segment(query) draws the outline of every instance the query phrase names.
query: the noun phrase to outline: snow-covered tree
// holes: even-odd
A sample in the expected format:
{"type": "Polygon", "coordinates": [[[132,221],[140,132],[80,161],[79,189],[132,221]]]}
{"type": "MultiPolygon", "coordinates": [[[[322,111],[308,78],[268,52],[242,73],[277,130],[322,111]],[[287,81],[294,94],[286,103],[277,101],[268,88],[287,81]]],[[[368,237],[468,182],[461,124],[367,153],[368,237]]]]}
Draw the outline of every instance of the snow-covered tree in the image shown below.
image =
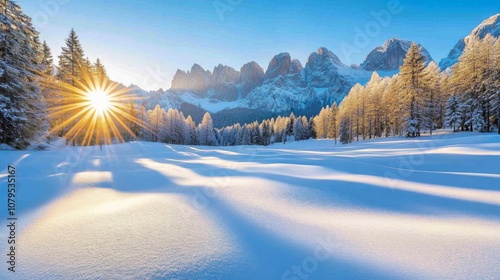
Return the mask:
{"type": "Polygon", "coordinates": [[[185,124],[186,122],[186,130],[184,138],[185,139],[184,141],[185,143],[190,145],[194,145],[198,143],[198,137],[196,131],[196,126],[191,116],[189,115],[186,119],[185,124]]]}
{"type": "Polygon", "coordinates": [[[213,121],[209,113],[208,112],[204,114],[202,121],[198,126],[199,142],[200,145],[210,146],[214,146],[216,143],[216,139],[214,131],[213,121]]]}
{"type": "Polygon", "coordinates": [[[340,121],[339,132],[339,139],[342,144],[346,144],[351,142],[352,140],[351,130],[350,126],[350,121],[348,118],[344,118],[340,121]]]}
{"type": "Polygon", "coordinates": [[[426,67],[426,59],[422,54],[421,48],[417,44],[413,43],[409,49],[400,70],[400,80],[402,87],[403,101],[406,112],[405,116],[406,120],[406,135],[409,137],[415,137],[420,135],[422,124],[421,98],[428,84],[428,73],[425,71],[426,67]]]}
{"type": "Polygon", "coordinates": [[[422,113],[423,127],[429,130],[431,135],[432,135],[433,130],[439,127],[439,121],[441,114],[441,89],[440,85],[441,79],[441,72],[439,66],[435,62],[431,62],[425,70],[428,79],[421,97],[422,103],[421,105],[422,109],[422,113]]]}
{"type": "Polygon", "coordinates": [[[77,85],[77,80],[81,79],[85,70],[89,63],[84,57],[84,50],[74,29],[71,29],[70,33],[68,37],[65,41],[65,47],[62,47],[62,52],[59,57],[59,61],[58,72],[57,77],[61,80],[65,82],[73,85],[77,85]]]}
{"type": "Polygon", "coordinates": [[[51,50],[46,41],[43,41],[42,48],[42,56],[41,60],[42,72],[47,76],[52,76],[54,71],[53,66],[54,61],[52,55],[51,50]]]}
{"type": "Polygon", "coordinates": [[[158,141],[163,142],[165,138],[165,123],[166,113],[164,109],[163,109],[158,105],[156,105],[154,109],[147,112],[148,118],[148,123],[150,124],[152,132],[151,136],[151,140],[154,141],[158,141]]]}
{"type": "Polygon", "coordinates": [[[457,131],[458,127],[457,127],[461,122],[462,121],[461,116],[461,103],[459,97],[456,95],[452,95],[447,101],[446,107],[446,111],[445,124],[450,127],[455,131],[457,131]]]}
{"type": "Polygon", "coordinates": [[[308,123],[307,118],[305,117],[297,117],[295,121],[293,130],[294,132],[294,139],[297,141],[306,140],[309,138],[308,123]]]}
{"type": "Polygon", "coordinates": [[[458,63],[454,65],[452,72],[452,78],[453,90],[455,94],[459,94],[464,101],[465,117],[463,121],[466,129],[472,131],[478,128],[483,129],[485,123],[489,123],[489,119],[484,112],[489,112],[489,108],[487,90],[485,83],[490,65],[492,42],[488,35],[483,42],[478,37],[471,37],[466,44],[464,52],[460,57],[458,63]],[[478,114],[482,115],[483,120],[481,121],[478,114]]]}
{"type": "Polygon", "coordinates": [[[490,75],[488,78],[487,83],[489,86],[489,100],[492,114],[496,120],[498,132],[500,135],[500,39],[497,39],[494,45],[493,58],[491,61],[491,70],[490,75]]]}
{"type": "Polygon", "coordinates": [[[463,105],[465,116],[465,120],[464,124],[465,126],[470,128],[471,131],[482,131],[485,126],[485,122],[484,120],[482,107],[479,103],[479,99],[470,98],[465,101],[463,105]]]}
{"type": "Polygon", "coordinates": [[[0,4],[0,46],[0,143],[6,143],[17,148],[24,148],[29,145],[32,140],[41,136],[44,121],[43,106],[43,97],[38,83],[39,79],[35,73],[41,70],[41,64],[40,48],[37,32],[32,25],[30,18],[23,13],[21,7],[13,1],[3,0],[0,4]]]}

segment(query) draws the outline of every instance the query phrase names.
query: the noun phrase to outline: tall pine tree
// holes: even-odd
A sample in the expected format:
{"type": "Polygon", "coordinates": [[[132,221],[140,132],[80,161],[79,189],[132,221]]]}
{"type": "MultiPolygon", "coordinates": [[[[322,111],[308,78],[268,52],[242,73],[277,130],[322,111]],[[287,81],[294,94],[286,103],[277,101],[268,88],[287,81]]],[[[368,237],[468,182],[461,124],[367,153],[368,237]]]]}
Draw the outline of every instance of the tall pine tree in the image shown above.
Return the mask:
{"type": "Polygon", "coordinates": [[[62,52],[59,57],[58,78],[63,81],[74,86],[76,85],[78,80],[82,78],[86,63],[84,57],[84,51],[81,45],[78,37],[74,29],[71,29],[70,33],[67,39],[65,40],[66,46],[62,48],[62,52]]]}

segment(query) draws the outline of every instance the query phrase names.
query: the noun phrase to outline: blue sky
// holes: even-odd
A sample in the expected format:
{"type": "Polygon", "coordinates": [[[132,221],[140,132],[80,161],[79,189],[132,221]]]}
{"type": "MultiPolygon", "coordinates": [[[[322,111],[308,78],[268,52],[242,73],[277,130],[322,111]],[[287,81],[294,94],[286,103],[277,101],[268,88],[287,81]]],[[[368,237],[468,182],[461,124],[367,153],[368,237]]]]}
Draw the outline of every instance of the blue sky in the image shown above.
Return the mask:
{"type": "Polygon", "coordinates": [[[41,38],[51,46],[54,56],[58,56],[71,27],[75,28],[88,57],[94,60],[99,57],[107,68],[111,78],[126,84],[137,84],[146,89],[169,88],[173,76],[178,68],[188,70],[195,62],[210,70],[220,63],[239,69],[245,62],[256,61],[265,69],[273,56],[281,52],[288,52],[304,64],[310,54],[320,47],[326,47],[336,53],[345,64],[360,64],[373,48],[390,38],[395,37],[418,42],[425,46],[436,61],[446,56],[457,41],[488,17],[500,12],[500,0],[473,1],[403,0],[366,1],[262,0],[200,0],[196,1],[180,0],[17,0],[26,13],[33,18],[35,26],[41,33],[41,38]],[[388,14],[381,11],[391,12],[390,21],[379,21],[373,13],[388,14]]]}

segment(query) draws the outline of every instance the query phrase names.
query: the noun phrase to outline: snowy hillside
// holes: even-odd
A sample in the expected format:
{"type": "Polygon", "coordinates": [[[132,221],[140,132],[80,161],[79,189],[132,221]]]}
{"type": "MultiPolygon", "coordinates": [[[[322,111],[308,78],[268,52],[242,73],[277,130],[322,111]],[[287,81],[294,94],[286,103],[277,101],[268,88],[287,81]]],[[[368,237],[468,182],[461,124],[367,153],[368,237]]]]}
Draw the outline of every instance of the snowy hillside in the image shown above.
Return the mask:
{"type": "MultiPolygon", "coordinates": [[[[96,147],[76,148],[54,148],[47,152],[25,151],[0,151],[0,166],[14,165],[18,173],[18,210],[19,222],[16,278],[4,269],[0,271],[1,279],[305,279],[467,279],[493,279],[500,275],[500,176],[497,171],[500,160],[500,138],[496,134],[450,133],[442,131],[433,137],[426,136],[417,140],[404,138],[379,139],[335,147],[332,141],[310,141],[261,147],[252,146],[223,148],[180,146],[139,142],[110,146],[100,152],[96,147]]],[[[0,182],[3,186],[7,180],[6,169],[0,171],[0,182]]],[[[8,244],[3,241],[1,249],[5,257],[8,244]]],[[[6,192],[1,192],[0,199],[6,202],[6,192]]],[[[1,234],[7,236],[6,227],[2,227],[1,234]]],[[[1,211],[1,219],[5,220],[6,211],[1,211]]]]}
{"type": "Polygon", "coordinates": [[[439,64],[440,68],[444,70],[452,66],[457,63],[459,58],[463,52],[468,41],[474,36],[483,39],[487,34],[491,34],[495,37],[500,37],[500,13],[495,15],[484,21],[478,26],[467,36],[459,41],[450,52],[446,58],[442,59],[439,64]]]}

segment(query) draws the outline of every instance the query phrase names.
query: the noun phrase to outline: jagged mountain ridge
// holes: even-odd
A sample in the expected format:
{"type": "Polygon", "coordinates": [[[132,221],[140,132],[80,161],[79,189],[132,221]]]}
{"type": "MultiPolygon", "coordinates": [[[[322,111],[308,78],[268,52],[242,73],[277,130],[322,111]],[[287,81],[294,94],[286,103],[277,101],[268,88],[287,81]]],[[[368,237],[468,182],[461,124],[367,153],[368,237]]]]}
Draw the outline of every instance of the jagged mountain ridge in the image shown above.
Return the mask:
{"type": "MultiPolygon", "coordinates": [[[[148,110],[158,104],[166,108],[178,108],[198,121],[205,111],[215,115],[214,119],[219,127],[237,122],[248,122],[292,112],[309,116],[317,114],[322,107],[333,102],[340,103],[355,83],[366,84],[374,70],[381,76],[391,76],[397,73],[411,42],[394,37],[368,54],[365,61],[358,67],[351,67],[344,65],[335,54],[326,48],[322,48],[310,55],[305,66],[287,53],[280,53],[272,58],[266,70],[255,62],[251,62],[242,66],[239,71],[229,66],[218,65],[213,71],[206,70],[196,63],[189,71],[178,70],[173,79],[171,90],[151,93],[142,102],[148,110]]],[[[500,13],[479,24],[471,34],[482,37],[489,33],[498,37],[500,30],[500,13]]],[[[457,59],[467,41],[467,37],[461,41],[463,45],[457,44],[457,59]]],[[[422,51],[428,62],[432,61],[431,54],[422,46],[422,51]]]]}
{"type": "Polygon", "coordinates": [[[448,56],[440,61],[439,65],[442,70],[452,67],[456,63],[463,52],[467,43],[471,37],[478,37],[482,40],[488,33],[495,37],[500,37],[500,12],[484,21],[475,28],[472,31],[469,35],[459,40],[450,52],[448,56]]]}
{"type": "MultiPolygon", "coordinates": [[[[310,55],[304,68],[299,60],[292,58],[289,53],[284,52],[274,56],[270,61],[266,71],[254,61],[244,64],[239,71],[229,66],[219,65],[215,67],[213,71],[207,70],[195,63],[189,71],[178,70],[172,79],[172,87],[168,91],[152,93],[142,102],[146,109],[151,109],[157,104],[163,107],[181,109],[187,114],[201,117],[203,112],[208,112],[227,116],[227,112],[245,109],[256,117],[246,116],[250,122],[262,116],[269,117],[293,112],[297,114],[314,115],[324,106],[335,102],[340,103],[355,83],[366,83],[373,72],[361,68],[353,68],[346,65],[332,52],[326,48],[322,47],[310,55]]],[[[381,76],[393,75],[395,72],[388,68],[379,69],[381,76]]],[[[218,123],[220,125],[227,125],[240,119],[231,117],[231,121],[218,123]]],[[[398,64],[402,63],[403,56],[398,53],[394,53],[399,56],[391,60],[401,60],[398,64]]],[[[408,41],[402,41],[401,45],[406,45],[408,41]]],[[[388,56],[394,55],[389,52],[388,56]]]]}

